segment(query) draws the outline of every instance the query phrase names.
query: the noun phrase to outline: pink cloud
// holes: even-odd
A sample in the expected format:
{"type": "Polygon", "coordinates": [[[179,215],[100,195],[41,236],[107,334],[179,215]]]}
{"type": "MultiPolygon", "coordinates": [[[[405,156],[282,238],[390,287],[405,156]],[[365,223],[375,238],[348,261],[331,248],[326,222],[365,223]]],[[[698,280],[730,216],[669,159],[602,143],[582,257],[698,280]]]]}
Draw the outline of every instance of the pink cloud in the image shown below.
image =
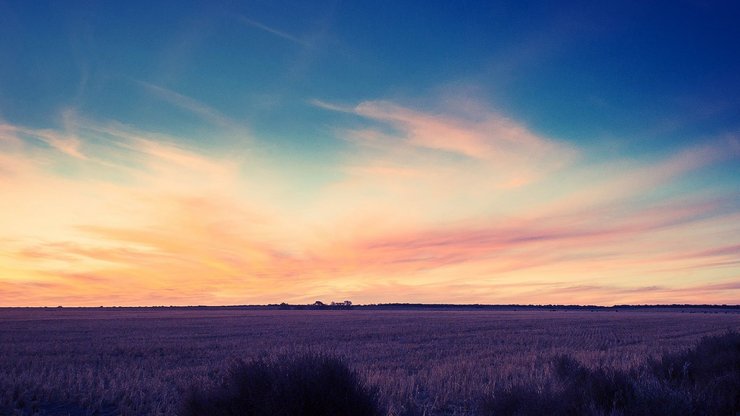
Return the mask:
{"type": "Polygon", "coordinates": [[[0,295],[14,304],[68,304],[254,303],[313,300],[337,295],[361,302],[391,301],[569,303],[647,303],[678,300],[699,302],[740,301],[736,287],[740,229],[736,197],[719,187],[694,191],[683,182],[707,167],[738,155],[732,141],[721,141],[646,160],[623,160],[589,163],[583,151],[540,135],[484,106],[473,106],[468,114],[425,111],[376,100],[347,108],[317,102],[323,108],[355,114],[371,124],[337,131],[348,147],[333,166],[323,166],[333,177],[308,191],[304,190],[305,171],[247,154],[220,153],[181,144],[183,140],[117,123],[99,123],[68,115],[64,130],[35,130],[0,124],[0,193],[13,203],[0,207],[0,295]],[[307,192],[307,198],[296,199],[295,191],[307,192]]]}
{"type": "MultiPolygon", "coordinates": [[[[521,187],[537,181],[546,175],[561,169],[574,161],[578,152],[572,146],[534,134],[525,127],[491,110],[479,108],[473,118],[456,117],[432,112],[423,112],[404,107],[385,101],[370,101],[361,103],[354,107],[345,107],[314,100],[313,104],[328,110],[352,113],[385,124],[393,130],[390,134],[387,129],[368,127],[343,131],[340,135],[360,147],[366,147],[374,151],[371,157],[384,159],[387,165],[404,165],[434,161],[443,168],[447,167],[457,169],[463,166],[478,166],[480,175],[487,177],[489,182],[501,189],[521,187]]],[[[373,162],[358,160],[355,165],[373,162]]]]}

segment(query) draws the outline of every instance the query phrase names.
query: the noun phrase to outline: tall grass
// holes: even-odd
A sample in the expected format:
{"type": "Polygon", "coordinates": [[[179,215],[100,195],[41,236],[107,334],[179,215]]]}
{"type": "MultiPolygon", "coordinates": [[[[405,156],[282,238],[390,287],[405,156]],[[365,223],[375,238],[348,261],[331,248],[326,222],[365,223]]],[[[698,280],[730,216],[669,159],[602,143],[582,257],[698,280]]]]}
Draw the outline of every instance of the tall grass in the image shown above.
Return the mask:
{"type": "Polygon", "coordinates": [[[723,335],[703,338],[696,347],[684,352],[667,354],[658,360],[651,360],[641,368],[628,371],[599,367],[591,370],[568,355],[562,356],[552,362],[553,377],[542,385],[515,385],[500,389],[484,400],[479,410],[480,415],[502,416],[569,415],[600,416],[613,416],[624,415],[707,416],[734,415],[740,411],[740,334],[732,332],[723,335]]]}
{"type": "MultiPolygon", "coordinates": [[[[340,357],[366,386],[377,386],[379,405],[393,415],[471,415],[481,412],[481,398],[491,398],[498,392],[532,387],[536,393],[563,388],[553,362],[565,354],[588,371],[617,371],[632,377],[633,372],[668,392],[655,398],[671,398],[665,408],[681,400],[679,385],[690,386],[691,378],[703,377],[698,373],[663,384],[645,375],[651,359],[659,364],[665,356],[685,353],[704,336],[726,333],[728,328],[740,331],[740,313],[539,311],[260,311],[197,309],[0,309],[0,414],[59,414],[60,408],[72,415],[177,415],[192,384],[204,392],[217,388],[229,372],[229,363],[239,358],[248,363],[261,357],[298,356],[315,353],[340,357]]],[[[683,373],[683,363],[665,371],[671,374],[683,373]]]]}
{"type": "Polygon", "coordinates": [[[342,416],[346,415],[365,416],[378,416],[382,414],[378,400],[377,389],[366,387],[356,373],[349,369],[345,363],[337,358],[322,354],[261,358],[248,362],[240,361],[231,367],[223,381],[217,386],[204,390],[195,385],[185,397],[181,414],[185,416],[261,416],[265,415],[280,416],[342,416]]]}

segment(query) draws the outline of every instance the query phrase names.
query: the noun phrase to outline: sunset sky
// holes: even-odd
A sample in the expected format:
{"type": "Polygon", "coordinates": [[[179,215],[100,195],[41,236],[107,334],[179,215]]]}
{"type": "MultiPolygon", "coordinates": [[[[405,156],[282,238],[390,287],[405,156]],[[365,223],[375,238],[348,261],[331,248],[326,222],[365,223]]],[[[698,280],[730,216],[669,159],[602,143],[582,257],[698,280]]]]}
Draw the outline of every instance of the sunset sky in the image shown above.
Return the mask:
{"type": "Polygon", "coordinates": [[[0,1],[0,306],[196,305],[294,303],[351,299],[355,304],[388,302],[585,304],[662,303],[740,303],[740,7],[734,2],[678,1],[653,7],[643,2],[366,2],[104,2],[0,1]]]}

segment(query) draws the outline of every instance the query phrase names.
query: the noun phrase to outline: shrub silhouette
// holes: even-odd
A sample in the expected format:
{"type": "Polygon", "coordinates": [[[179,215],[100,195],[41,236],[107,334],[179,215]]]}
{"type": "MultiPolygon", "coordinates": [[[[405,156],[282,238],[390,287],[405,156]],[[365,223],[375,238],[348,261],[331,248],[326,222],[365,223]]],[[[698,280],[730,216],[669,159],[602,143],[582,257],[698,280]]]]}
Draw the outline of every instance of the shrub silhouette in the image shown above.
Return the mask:
{"type": "Polygon", "coordinates": [[[660,361],[653,363],[653,368],[658,376],[675,384],[694,383],[705,383],[712,380],[721,375],[740,375],[740,333],[729,332],[720,336],[702,338],[695,348],[684,352],[664,355],[660,361]]]}
{"type": "Polygon", "coordinates": [[[212,415],[235,416],[261,416],[265,415],[284,416],[337,416],[344,415],[373,416],[381,414],[377,391],[364,386],[355,372],[351,371],[341,360],[325,355],[306,355],[297,357],[283,357],[272,359],[260,359],[246,363],[240,361],[229,370],[222,384],[213,389],[204,391],[193,388],[185,398],[181,414],[185,416],[208,416],[212,415]]]}
{"type": "Polygon", "coordinates": [[[740,333],[729,332],[721,336],[704,337],[695,348],[684,352],[664,355],[661,360],[652,362],[651,366],[655,376],[667,384],[674,388],[690,392],[693,399],[694,407],[698,409],[705,409],[706,414],[733,414],[740,411],[740,333]]]}
{"type": "Polygon", "coordinates": [[[522,416],[547,414],[556,416],[577,415],[668,415],[692,415],[699,416],[733,415],[740,410],[740,334],[732,332],[722,336],[703,338],[694,349],[681,353],[664,355],[660,361],[654,361],[641,373],[636,371],[631,373],[603,368],[589,369],[570,356],[562,356],[552,361],[554,378],[538,388],[531,386],[511,386],[496,390],[492,396],[482,401],[479,412],[484,415],[505,416],[515,415],[522,416]]]}
{"type": "Polygon", "coordinates": [[[495,392],[492,398],[482,403],[482,413],[493,415],[519,415],[523,416],[548,414],[557,416],[576,415],[599,415],[632,414],[625,411],[636,400],[635,388],[626,374],[617,371],[602,369],[591,370],[583,366],[570,356],[561,356],[553,361],[552,366],[558,380],[551,380],[539,390],[532,386],[513,386],[495,392]]]}

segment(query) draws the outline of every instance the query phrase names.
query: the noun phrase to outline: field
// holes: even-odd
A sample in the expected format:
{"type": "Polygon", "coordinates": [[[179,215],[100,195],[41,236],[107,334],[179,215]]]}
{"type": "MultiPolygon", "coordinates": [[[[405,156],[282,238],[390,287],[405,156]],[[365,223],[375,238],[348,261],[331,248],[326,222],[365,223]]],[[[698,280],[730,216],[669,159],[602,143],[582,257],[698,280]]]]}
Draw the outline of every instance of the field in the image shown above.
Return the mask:
{"type": "Polygon", "coordinates": [[[50,309],[0,309],[0,414],[141,415],[177,415],[183,396],[191,386],[214,386],[234,360],[318,352],[341,357],[369,385],[378,386],[383,405],[393,415],[412,407],[430,415],[473,415],[476,401],[501,387],[522,384],[539,386],[552,375],[552,360],[566,353],[588,368],[610,368],[630,371],[643,365],[649,358],[693,347],[702,337],[740,330],[740,315],[735,311],[486,311],[374,310],[296,311],[192,308],[117,309],[50,309]]]}

